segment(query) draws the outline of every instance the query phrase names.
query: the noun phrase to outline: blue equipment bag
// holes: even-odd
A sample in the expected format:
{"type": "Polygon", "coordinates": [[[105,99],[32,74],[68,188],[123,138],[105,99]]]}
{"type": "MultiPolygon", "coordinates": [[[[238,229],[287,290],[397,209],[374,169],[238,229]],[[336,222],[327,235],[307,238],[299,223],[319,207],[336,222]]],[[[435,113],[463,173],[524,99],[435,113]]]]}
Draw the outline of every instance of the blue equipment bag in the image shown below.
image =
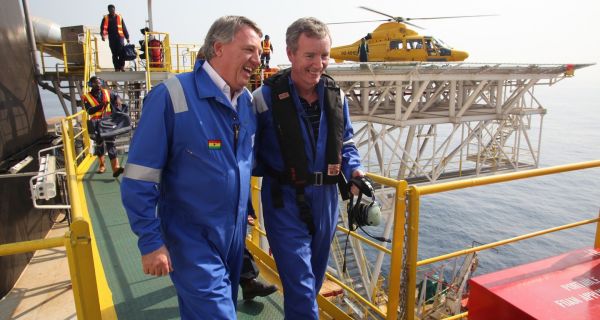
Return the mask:
{"type": "Polygon", "coordinates": [[[95,128],[94,133],[98,135],[102,138],[109,138],[117,136],[123,134],[127,133],[132,130],[132,125],[130,117],[126,113],[118,112],[113,112],[111,115],[103,118],[98,121],[95,121],[95,128]]]}
{"type": "Polygon", "coordinates": [[[101,138],[108,138],[113,137],[129,132],[132,128],[131,119],[127,114],[119,112],[114,112],[108,117],[106,117],[100,120],[98,124],[98,132],[101,138]]]}
{"type": "Polygon", "coordinates": [[[122,55],[125,61],[135,60],[137,56],[137,53],[133,44],[128,44],[124,46],[122,50],[122,55]]]}

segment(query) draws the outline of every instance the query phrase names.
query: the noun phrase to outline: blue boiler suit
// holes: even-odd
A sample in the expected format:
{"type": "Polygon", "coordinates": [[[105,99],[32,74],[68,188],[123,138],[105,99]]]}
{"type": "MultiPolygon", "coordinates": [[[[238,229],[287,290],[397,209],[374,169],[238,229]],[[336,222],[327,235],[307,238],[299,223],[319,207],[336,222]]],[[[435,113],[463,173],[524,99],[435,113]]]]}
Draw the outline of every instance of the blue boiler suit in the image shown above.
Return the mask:
{"type": "MultiPolygon", "coordinates": [[[[318,319],[318,308],[316,297],[323,283],[328,261],[331,243],[338,219],[338,189],[336,184],[310,185],[305,186],[306,200],[310,208],[316,232],[311,236],[306,224],[301,220],[296,201],[296,192],[294,187],[288,184],[279,184],[274,177],[264,173],[267,167],[278,172],[284,172],[284,165],[271,110],[271,88],[264,85],[253,92],[255,106],[257,114],[257,139],[255,148],[256,160],[255,175],[264,175],[262,185],[262,200],[264,220],[267,236],[282,282],[284,294],[284,310],[286,319],[318,319]],[[272,187],[281,185],[284,208],[275,208],[272,196],[272,187]]],[[[290,90],[300,121],[305,150],[308,160],[308,172],[320,172],[327,174],[326,156],[327,126],[326,113],[323,106],[324,100],[324,87],[322,79],[317,87],[321,112],[321,117],[317,145],[312,137],[312,128],[305,118],[306,114],[300,103],[299,97],[289,77],[290,90]]],[[[342,171],[346,177],[351,177],[352,172],[357,169],[363,170],[360,164],[360,157],[352,139],[353,133],[347,102],[344,97],[344,131],[342,151],[342,171]]]]}
{"type": "Polygon", "coordinates": [[[181,319],[235,319],[237,295],[244,245],[256,122],[249,91],[245,91],[238,99],[237,111],[201,67],[203,61],[198,61],[192,72],[176,76],[155,87],[145,98],[142,116],[130,146],[128,161],[121,187],[122,199],[133,231],[139,237],[138,246],[142,255],[155,251],[164,244],[169,252],[174,271],[170,275],[177,290],[181,319]],[[237,146],[233,145],[235,128],[239,128],[237,146]]]}

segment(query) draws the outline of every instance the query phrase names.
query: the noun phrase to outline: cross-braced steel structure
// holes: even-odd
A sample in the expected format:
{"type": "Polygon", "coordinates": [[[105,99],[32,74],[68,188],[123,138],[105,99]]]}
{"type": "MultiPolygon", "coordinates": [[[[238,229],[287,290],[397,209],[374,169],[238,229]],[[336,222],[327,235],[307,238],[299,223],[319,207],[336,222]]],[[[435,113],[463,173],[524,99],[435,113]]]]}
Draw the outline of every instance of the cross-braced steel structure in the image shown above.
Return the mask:
{"type": "Polygon", "coordinates": [[[349,101],[352,120],[355,126],[355,138],[370,172],[397,179],[405,179],[412,182],[432,182],[442,179],[478,175],[486,173],[535,167],[539,164],[539,156],[543,117],[546,112],[544,105],[535,97],[534,88],[541,85],[551,85],[570,75],[572,71],[587,65],[541,65],[442,63],[429,63],[372,63],[331,65],[327,71],[339,82],[349,101]]]}
{"type": "MultiPolygon", "coordinates": [[[[431,183],[444,179],[454,179],[538,167],[543,119],[547,109],[535,96],[535,86],[550,86],[588,65],[539,65],[448,63],[359,63],[330,65],[328,71],[339,83],[348,100],[355,133],[354,139],[359,148],[368,172],[412,183],[431,183]]],[[[349,239],[349,257],[343,257],[346,234],[338,231],[333,243],[331,271],[340,276],[344,282],[373,303],[381,304],[380,286],[386,282],[382,268],[390,263],[383,251],[369,257],[359,240],[349,239]],[[342,267],[343,260],[348,267],[345,273],[342,267]]],[[[380,187],[376,192],[386,220],[375,232],[390,239],[394,222],[393,210],[395,199],[393,189],[380,187]]],[[[379,317],[362,313],[357,300],[345,298],[347,305],[361,318],[370,319],[379,317]]],[[[398,310],[403,319],[405,310],[398,310]]],[[[343,226],[345,213],[340,215],[343,226]]],[[[386,247],[390,244],[380,243],[386,247]]]]}

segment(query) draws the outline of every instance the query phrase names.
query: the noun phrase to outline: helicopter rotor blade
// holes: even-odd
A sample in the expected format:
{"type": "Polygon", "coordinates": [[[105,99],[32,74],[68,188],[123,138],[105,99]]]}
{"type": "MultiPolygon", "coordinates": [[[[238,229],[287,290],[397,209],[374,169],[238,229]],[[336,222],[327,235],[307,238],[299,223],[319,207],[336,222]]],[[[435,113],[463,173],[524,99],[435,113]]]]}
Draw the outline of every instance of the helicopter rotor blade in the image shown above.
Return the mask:
{"type": "Polygon", "coordinates": [[[358,21],[344,22],[340,22],[326,23],[330,25],[337,24],[360,23],[371,22],[394,21],[401,23],[404,23],[420,29],[424,29],[424,28],[407,21],[416,20],[425,20],[444,19],[463,18],[484,17],[495,16],[499,16],[496,14],[470,15],[453,16],[435,17],[406,18],[399,16],[393,16],[365,6],[359,6],[359,8],[381,15],[388,17],[390,19],[382,20],[372,20],[358,21]]]}
{"type": "Polygon", "coordinates": [[[390,18],[396,20],[399,18],[402,20],[404,20],[400,17],[395,17],[391,15],[375,10],[367,7],[361,6],[359,6],[359,8],[376,13],[390,18]]]}
{"type": "Polygon", "coordinates": [[[390,19],[380,19],[376,20],[372,20],[356,21],[339,22],[325,23],[328,25],[345,24],[362,23],[376,22],[380,22],[391,21],[390,19]]]}
{"type": "Polygon", "coordinates": [[[422,30],[426,30],[424,28],[417,25],[413,23],[411,23],[407,21],[403,21],[402,23],[404,23],[420,29],[422,30]]]}
{"type": "Polygon", "coordinates": [[[495,16],[499,16],[496,14],[487,14],[483,15],[470,15],[456,16],[436,17],[430,17],[410,18],[406,18],[407,21],[412,20],[424,20],[443,19],[463,18],[480,17],[495,16]]]}

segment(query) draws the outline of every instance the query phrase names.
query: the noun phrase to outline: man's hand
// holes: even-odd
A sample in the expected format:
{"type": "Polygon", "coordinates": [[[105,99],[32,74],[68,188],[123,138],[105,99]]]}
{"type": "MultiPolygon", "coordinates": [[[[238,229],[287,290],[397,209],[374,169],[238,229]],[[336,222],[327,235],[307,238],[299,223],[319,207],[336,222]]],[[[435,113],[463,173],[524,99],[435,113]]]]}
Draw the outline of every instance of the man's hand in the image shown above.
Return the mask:
{"type": "Polygon", "coordinates": [[[144,273],[147,274],[157,276],[164,276],[168,274],[173,271],[169,254],[165,246],[163,245],[158,249],[152,252],[142,256],[142,264],[144,273]]]}
{"type": "MultiPolygon", "coordinates": [[[[352,174],[352,178],[365,176],[365,174],[363,171],[359,170],[355,170],[352,174]]],[[[356,185],[352,184],[351,189],[351,193],[356,196],[358,195],[360,191],[356,185]]]]}

